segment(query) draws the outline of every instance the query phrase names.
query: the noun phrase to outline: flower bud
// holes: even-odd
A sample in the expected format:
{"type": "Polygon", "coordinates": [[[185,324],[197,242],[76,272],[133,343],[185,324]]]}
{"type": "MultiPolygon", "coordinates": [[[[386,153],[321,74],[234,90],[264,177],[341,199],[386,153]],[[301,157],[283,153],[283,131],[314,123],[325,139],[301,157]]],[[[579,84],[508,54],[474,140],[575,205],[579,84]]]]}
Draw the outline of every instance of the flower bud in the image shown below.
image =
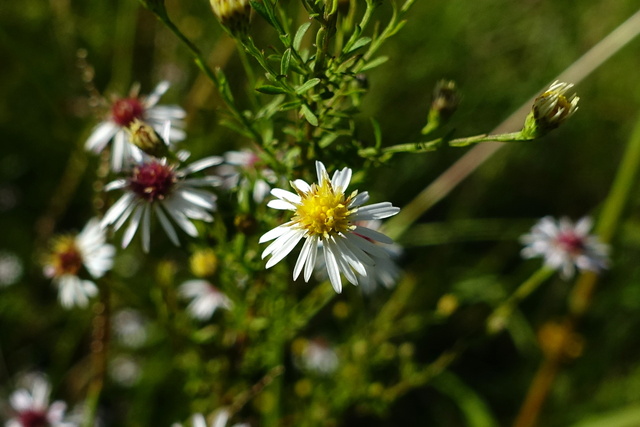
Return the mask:
{"type": "Polygon", "coordinates": [[[524,127],[521,133],[526,137],[532,139],[540,137],[559,126],[571,117],[578,108],[579,97],[574,93],[570,95],[566,95],[569,90],[573,87],[573,84],[556,81],[547,90],[535,99],[532,109],[525,121],[524,127]]]}
{"type": "Polygon", "coordinates": [[[211,6],[214,13],[224,27],[234,36],[242,36],[248,33],[251,9],[249,0],[210,0],[211,6]]]}
{"type": "Polygon", "coordinates": [[[448,121],[456,110],[459,104],[460,96],[454,81],[446,80],[440,80],[435,86],[433,92],[431,105],[428,116],[427,124],[422,130],[422,134],[427,135],[448,121]]]}
{"type": "Polygon", "coordinates": [[[217,270],[218,264],[218,259],[215,253],[212,249],[199,249],[192,254],[189,261],[191,270],[194,275],[201,278],[213,276],[217,270]]]}
{"type": "Polygon", "coordinates": [[[137,147],[147,154],[157,158],[167,157],[168,149],[166,144],[153,128],[148,124],[136,118],[127,128],[127,130],[130,136],[130,141],[137,147]]]}

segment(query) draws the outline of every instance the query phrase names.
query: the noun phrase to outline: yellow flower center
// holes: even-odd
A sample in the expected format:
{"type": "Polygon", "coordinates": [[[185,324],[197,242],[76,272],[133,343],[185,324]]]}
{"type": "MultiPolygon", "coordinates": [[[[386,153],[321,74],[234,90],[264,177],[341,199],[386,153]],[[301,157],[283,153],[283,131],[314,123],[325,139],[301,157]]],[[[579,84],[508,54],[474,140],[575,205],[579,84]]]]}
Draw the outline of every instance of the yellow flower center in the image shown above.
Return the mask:
{"type": "Polygon", "coordinates": [[[306,193],[299,193],[301,201],[292,220],[300,227],[307,230],[308,235],[326,237],[345,232],[353,228],[348,217],[355,212],[355,209],[349,210],[348,205],[358,192],[353,192],[350,196],[346,197],[344,193],[335,191],[332,186],[328,177],[324,177],[319,185],[314,183],[311,187],[310,191],[306,193]]]}
{"type": "Polygon", "coordinates": [[[83,265],[83,260],[82,255],[77,247],[73,236],[62,236],[54,240],[52,252],[50,256],[50,263],[53,267],[55,277],[59,277],[65,275],[77,275],[83,265]]]}

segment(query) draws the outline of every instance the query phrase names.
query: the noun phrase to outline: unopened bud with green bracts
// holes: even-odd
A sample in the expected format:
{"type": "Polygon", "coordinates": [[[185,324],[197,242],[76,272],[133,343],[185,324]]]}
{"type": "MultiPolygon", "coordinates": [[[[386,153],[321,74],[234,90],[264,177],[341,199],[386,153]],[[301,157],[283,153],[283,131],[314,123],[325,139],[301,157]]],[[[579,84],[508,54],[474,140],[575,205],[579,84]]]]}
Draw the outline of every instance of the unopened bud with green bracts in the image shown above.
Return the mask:
{"type": "Polygon", "coordinates": [[[454,81],[446,80],[441,80],[434,86],[432,101],[428,116],[428,120],[427,124],[422,130],[422,134],[427,135],[448,121],[456,110],[460,100],[460,96],[454,81]]]}
{"type": "Polygon", "coordinates": [[[578,108],[579,97],[574,93],[568,94],[568,92],[573,86],[573,84],[555,81],[547,90],[535,99],[532,109],[525,121],[524,127],[521,133],[525,137],[531,139],[540,137],[558,127],[572,116],[578,108]]]}
{"type": "Polygon", "coordinates": [[[234,36],[240,37],[248,33],[251,9],[249,0],[210,0],[211,6],[214,13],[224,27],[234,36]]]}
{"type": "Polygon", "coordinates": [[[169,153],[167,145],[165,142],[150,125],[136,118],[132,123],[126,128],[130,136],[130,140],[134,145],[147,154],[157,158],[167,157],[169,153]]]}

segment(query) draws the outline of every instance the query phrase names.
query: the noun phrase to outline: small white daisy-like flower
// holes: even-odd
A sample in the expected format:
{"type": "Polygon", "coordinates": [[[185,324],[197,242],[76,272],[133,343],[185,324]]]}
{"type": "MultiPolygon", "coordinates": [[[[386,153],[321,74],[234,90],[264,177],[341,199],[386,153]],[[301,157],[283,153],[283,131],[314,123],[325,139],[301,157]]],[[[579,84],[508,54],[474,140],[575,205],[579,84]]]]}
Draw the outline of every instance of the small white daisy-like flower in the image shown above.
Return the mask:
{"type": "Polygon", "coordinates": [[[21,259],[16,255],[10,252],[0,251],[0,288],[12,285],[20,279],[23,273],[23,265],[21,259]]]}
{"type": "Polygon", "coordinates": [[[187,308],[188,313],[194,318],[200,320],[206,320],[210,318],[218,308],[231,309],[232,303],[227,296],[206,280],[189,280],[180,285],[178,292],[182,297],[191,300],[187,308]]]}
{"type": "Polygon", "coordinates": [[[216,195],[199,187],[211,187],[219,184],[219,177],[210,175],[200,178],[188,178],[190,174],[209,168],[222,162],[220,157],[212,156],[197,161],[180,169],[163,159],[151,159],[138,164],[134,167],[127,178],[115,180],[106,186],[104,190],[125,189],[125,193],[119,199],[106,213],[101,223],[102,227],[112,225],[115,230],[120,229],[128,220],[129,224],[124,233],[121,246],[126,248],[139,228],[141,229],[143,250],[149,253],[150,245],[151,210],[155,213],[162,227],[170,239],[177,246],[181,245],[171,219],[185,232],[194,238],[199,234],[191,220],[214,221],[211,213],[216,210],[216,195]]]}
{"type": "Polygon", "coordinates": [[[92,218],[77,236],[69,235],[59,236],[53,240],[51,253],[47,257],[44,268],[45,276],[52,278],[59,291],[59,298],[63,307],[68,308],[75,306],[84,307],[88,304],[89,298],[97,295],[98,289],[93,281],[80,279],[79,275],[83,268],[94,278],[101,278],[113,265],[113,259],[116,249],[111,245],[105,243],[106,237],[97,218],[92,218]]]}
{"type": "MultiPolygon", "coordinates": [[[[226,427],[229,419],[230,415],[228,410],[223,408],[216,411],[211,422],[210,427],[226,427]]],[[[198,413],[193,415],[192,420],[192,427],[207,427],[207,423],[205,418],[202,414],[198,413]]],[[[230,427],[250,427],[249,423],[241,423],[239,424],[235,424],[230,427]]],[[[171,427],[182,427],[182,425],[176,423],[171,427]]]]}
{"type": "Polygon", "coordinates": [[[265,267],[269,268],[284,259],[304,237],[305,241],[293,271],[294,281],[304,269],[303,279],[308,282],[316,264],[318,250],[322,252],[330,281],[337,293],[342,291],[341,273],[354,285],[359,284],[358,275],[361,279],[367,277],[367,268],[378,265],[377,259],[389,256],[376,242],[391,244],[393,241],[385,235],[369,228],[358,225],[357,221],[362,221],[387,218],[398,213],[400,209],[386,202],[363,206],[369,199],[368,193],[355,191],[348,195],[344,193],[351,180],[352,169],[346,168],[335,172],[331,180],[322,162],[316,161],[317,183],[309,184],[300,179],[290,182],[296,193],[277,188],[270,191],[277,199],[269,202],[268,206],[275,209],[289,210],[295,213],[291,221],[281,225],[266,233],[260,239],[260,243],[274,240],[262,253],[263,258],[272,255],[265,267]]]}
{"type": "Polygon", "coordinates": [[[144,345],[148,337],[148,328],[146,320],[139,311],[128,308],[124,308],[116,312],[112,318],[112,327],[114,335],[120,343],[129,348],[139,348],[144,345]]]}
{"type": "Polygon", "coordinates": [[[599,271],[608,266],[608,245],[601,243],[596,235],[589,235],[592,225],[591,218],[585,217],[574,224],[570,219],[564,217],[557,221],[547,215],[534,225],[530,233],[521,237],[521,242],[526,245],[521,252],[523,258],[544,257],[545,264],[549,267],[560,271],[563,278],[568,279],[574,275],[576,266],[579,270],[599,271]]]}
{"type": "Polygon", "coordinates": [[[28,384],[27,388],[19,389],[12,393],[9,400],[13,413],[13,417],[4,425],[7,427],[73,427],[77,424],[65,420],[66,403],[58,401],[49,404],[50,387],[49,382],[42,376],[37,374],[27,377],[28,384]]]}
{"type": "Polygon", "coordinates": [[[302,368],[324,375],[332,374],[337,369],[339,362],[337,354],[333,348],[329,345],[328,341],[322,338],[316,338],[314,339],[305,341],[300,356],[299,362],[302,368]]]}
{"type": "Polygon", "coordinates": [[[260,158],[253,152],[249,150],[244,150],[240,151],[229,151],[224,154],[224,164],[217,168],[217,174],[223,178],[223,188],[230,190],[239,187],[245,187],[253,185],[251,190],[253,199],[256,203],[261,203],[269,193],[272,185],[276,183],[277,177],[274,171],[264,166],[260,165],[260,158]]]}
{"type": "Polygon", "coordinates": [[[85,145],[86,149],[97,153],[102,152],[111,141],[111,156],[112,170],[117,172],[136,162],[140,162],[144,158],[141,150],[130,143],[130,134],[126,129],[136,120],[145,122],[161,135],[166,122],[170,122],[172,126],[169,141],[179,141],[185,139],[185,133],[182,129],[186,113],[180,106],[165,106],[157,105],[160,98],[168,89],[170,84],[166,81],[162,81],[156,87],[152,93],[147,96],[138,95],[139,86],[135,84],[127,97],[116,98],[112,101],[106,118],[94,128],[85,145]]]}

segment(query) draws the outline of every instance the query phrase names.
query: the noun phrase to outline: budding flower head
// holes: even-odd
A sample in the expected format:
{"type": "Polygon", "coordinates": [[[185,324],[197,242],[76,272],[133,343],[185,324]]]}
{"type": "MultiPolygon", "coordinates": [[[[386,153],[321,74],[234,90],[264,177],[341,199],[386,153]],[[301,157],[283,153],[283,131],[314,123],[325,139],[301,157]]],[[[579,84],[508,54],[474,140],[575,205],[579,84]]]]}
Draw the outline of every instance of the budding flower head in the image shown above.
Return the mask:
{"type": "Polygon", "coordinates": [[[240,37],[247,34],[250,20],[250,15],[251,9],[249,0],[210,0],[211,6],[214,13],[224,27],[234,36],[240,37]]]}
{"type": "Polygon", "coordinates": [[[532,109],[526,119],[522,134],[527,137],[533,139],[541,136],[558,127],[571,117],[578,108],[579,97],[574,93],[566,94],[573,86],[573,84],[556,81],[547,90],[535,99],[532,109]]]}
{"type": "Polygon", "coordinates": [[[134,145],[147,154],[157,158],[166,157],[168,153],[168,148],[165,142],[150,125],[136,118],[126,128],[130,136],[130,140],[134,145]]]}
{"type": "Polygon", "coordinates": [[[454,81],[448,80],[440,80],[434,87],[431,106],[429,111],[427,125],[421,130],[424,135],[431,133],[441,125],[447,122],[456,110],[460,101],[460,96],[458,90],[454,81]]]}

